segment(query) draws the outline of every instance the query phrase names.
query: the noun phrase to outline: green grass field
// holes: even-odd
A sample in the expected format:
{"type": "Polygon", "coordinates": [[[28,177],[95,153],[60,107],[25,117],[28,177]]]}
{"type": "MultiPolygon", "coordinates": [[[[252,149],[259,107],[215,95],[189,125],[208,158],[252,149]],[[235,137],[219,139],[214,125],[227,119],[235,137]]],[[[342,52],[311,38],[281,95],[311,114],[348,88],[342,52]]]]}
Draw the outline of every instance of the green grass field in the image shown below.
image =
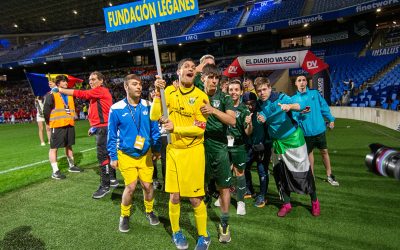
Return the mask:
{"type": "MultiPolygon", "coordinates": [[[[0,156],[0,249],[175,249],[170,240],[171,234],[168,216],[168,195],[160,191],[156,191],[155,209],[162,222],[157,226],[150,226],[144,216],[143,197],[141,190],[137,190],[134,196],[134,210],[131,220],[131,231],[125,235],[118,231],[119,207],[123,187],[116,188],[111,194],[100,200],[91,199],[91,195],[97,187],[99,181],[94,138],[87,136],[88,122],[77,122],[77,140],[74,148],[76,161],[86,170],[82,173],[68,173],[65,157],[60,159],[60,168],[67,175],[67,179],[60,181],[50,179],[51,168],[48,162],[48,149],[39,145],[36,124],[12,125],[0,125],[1,150],[0,156]],[[21,166],[25,168],[10,171],[21,166]]],[[[278,218],[276,214],[280,205],[274,181],[271,175],[267,207],[255,208],[252,200],[246,200],[247,216],[237,217],[235,207],[231,206],[231,223],[232,242],[223,246],[218,241],[216,228],[219,222],[219,210],[215,208],[208,209],[209,220],[208,228],[212,236],[211,249],[400,249],[399,233],[400,229],[400,182],[394,179],[377,176],[366,171],[364,159],[369,150],[368,145],[375,142],[399,148],[400,142],[400,133],[377,125],[352,120],[338,119],[334,130],[327,133],[333,169],[341,187],[333,187],[324,181],[325,173],[319,156],[316,154],[316,180],[317,190],[321,204],[321,217],[315,218],[311,215],[309,197],[292,194],[294,208],[286,218],[278,218]]],[[[193,249],[197,236],[192,209],[186,200],[182,205],[181,226],[189,241],[189,249],[193,249]]],[[[256,185],[257,189],[258,180],[254,171],[256,185]]],[[[64,152],[58,154],[63,157],[64,152]]]]}

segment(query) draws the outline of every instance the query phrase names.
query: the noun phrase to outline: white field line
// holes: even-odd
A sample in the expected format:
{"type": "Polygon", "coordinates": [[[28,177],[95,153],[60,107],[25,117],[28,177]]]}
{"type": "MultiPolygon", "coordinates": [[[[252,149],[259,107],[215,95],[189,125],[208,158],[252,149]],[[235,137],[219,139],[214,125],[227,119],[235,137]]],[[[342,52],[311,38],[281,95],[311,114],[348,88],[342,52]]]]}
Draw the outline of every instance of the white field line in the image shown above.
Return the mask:
{"type": "MultiPolygon", "coordinates": [[[[49,160],[45,160],[41,161],[25,165],[21,166],[13,167],[13,168],[1,171],[0,170],[0,175],[3,174],[19,170],[27,168],[38,165],[44,163],[49,162],[49,160]]],[[[80,151],[78,152],[81,153],[82,153],[96,149],[96,147],[91,148],[87,149],[80,151]]],[[[66,157],[65,155],[57,158],[58,159],[60,159],[66,157]]]]}

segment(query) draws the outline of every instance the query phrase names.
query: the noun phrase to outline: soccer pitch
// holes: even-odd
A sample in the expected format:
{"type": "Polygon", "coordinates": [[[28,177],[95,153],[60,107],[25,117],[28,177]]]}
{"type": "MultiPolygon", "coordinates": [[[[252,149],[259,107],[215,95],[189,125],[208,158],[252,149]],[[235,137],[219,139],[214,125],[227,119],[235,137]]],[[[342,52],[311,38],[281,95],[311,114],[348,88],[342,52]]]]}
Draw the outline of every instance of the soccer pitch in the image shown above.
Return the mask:
{"type": "MultiPolygon", "coordinates": [[[[67,176],[66,180],[57,181],[50,178],[51,168],[48,159],[48,147],[40,147],[36,124],[0,125],[1,146],[0,158],[0,249],[176,249],[171,242],[171,230],[168,217],[168,194],[158,190],[155,193],[155,212],[159,215],[161,223],[157,226],[150,226],[144,215],[143,196],[141,189],[135,191],[130,233],[119,233],[118,228],[121,195],[123,191],[122,185],[100,201],[90,198],[99,183],[94,137],[87,137],[88,122],[82,121],[76,124],[75,161],[86,170],[82,173],[68,173],[66,158],[60,158],[60,168],[67,176]]],[[[252,198],[246,200],[247,215],[237,216],[235,206],[230,206],[232,242],[224,245],[218,242],[217,233],[217,226],[219,222],[219,209],[212,206],[208,211],[208,229],[212,237],[210,249],[399,249],[400,245],[399,233],[400,227],[400,181],[375,175],[367,171],[364,162],[365,155],[369,152],[368,144],[376,142],[399,149],[400,141],[400,133],[374,124],[344,119],[338,119],[334,130],[326,132],[333,170],[341,187],[332,187],[325,181],[325,173],[319,154],[315,154],[316,164],[315,168],[317,191],[321,205],[321,216],[316,218],[310,214],[311,206],[309,196],[292,194],[293,211],[286,217],[281,219],[276,216],[280,204],[273,176],[270,176],[267,207],[261,208],[254,207],[252,198]]],[[[197,237],[193,213],[188,201],[184,200],[181,212],[181,227],[189,242],[189,250],[194,248],[197,237]]],[[[254,169],[253,180],[257,191],[258,177],[254,169]]],[[[64,152],[60,149],[59,156],[64,156],[64,152]]]]}

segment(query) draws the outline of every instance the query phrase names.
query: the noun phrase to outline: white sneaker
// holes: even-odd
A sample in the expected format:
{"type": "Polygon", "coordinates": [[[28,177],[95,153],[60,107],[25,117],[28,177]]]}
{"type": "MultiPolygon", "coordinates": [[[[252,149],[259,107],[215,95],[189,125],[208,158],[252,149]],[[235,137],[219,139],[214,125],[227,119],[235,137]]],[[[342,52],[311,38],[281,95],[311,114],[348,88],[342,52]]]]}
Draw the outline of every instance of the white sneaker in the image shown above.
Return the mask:
{"type": "Polygon", "coordinates": [[[333,186],[339,186],[339,184],[334,175],[329,176],[327,177],[327,181],[333,186]]]}
{"type": "Polygon", "coordinates": [[[220,207],[220,198],[219,198],[214,202],[214,206],[219,207],[220,207]]]}
{"type": "Polygon", "coordinates": [[[246,214],[245,203],[242,201],[238,201],[237,204],[237,215],[242,215],[242,216],[246,214]]]}
{"type": "Polygon", "coordinates": [[[43,141],[41,144],[41,146],[45,146],[46,145],[43,141]]]}

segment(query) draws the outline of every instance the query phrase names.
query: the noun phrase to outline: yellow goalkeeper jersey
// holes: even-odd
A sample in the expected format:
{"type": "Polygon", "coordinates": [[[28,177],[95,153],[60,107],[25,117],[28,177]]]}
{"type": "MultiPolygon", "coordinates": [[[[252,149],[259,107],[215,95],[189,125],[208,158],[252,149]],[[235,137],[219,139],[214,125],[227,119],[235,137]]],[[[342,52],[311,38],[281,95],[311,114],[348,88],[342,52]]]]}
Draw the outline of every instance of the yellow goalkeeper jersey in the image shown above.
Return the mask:
{"type": "MultiPolygon", "coordinates": [[[[205,126],[207,121],[206,117],[202,115],[200,108],[205,102],[209,102],[208,96],[198,88],[194,86],[190,88],[185,88],[181,86],[177,89],[173,86],[169,86],[165,90],[166,103],[170,120],[174,123],[174,130],[171,134],[171,143],[174,148],[189,148],[203,143],[204,139],[205,126]]],[[[150,113],[150,120],[159,120],[162,114],[161,102],[160,98],[155,98],[152,105],[150,113]]]]}

